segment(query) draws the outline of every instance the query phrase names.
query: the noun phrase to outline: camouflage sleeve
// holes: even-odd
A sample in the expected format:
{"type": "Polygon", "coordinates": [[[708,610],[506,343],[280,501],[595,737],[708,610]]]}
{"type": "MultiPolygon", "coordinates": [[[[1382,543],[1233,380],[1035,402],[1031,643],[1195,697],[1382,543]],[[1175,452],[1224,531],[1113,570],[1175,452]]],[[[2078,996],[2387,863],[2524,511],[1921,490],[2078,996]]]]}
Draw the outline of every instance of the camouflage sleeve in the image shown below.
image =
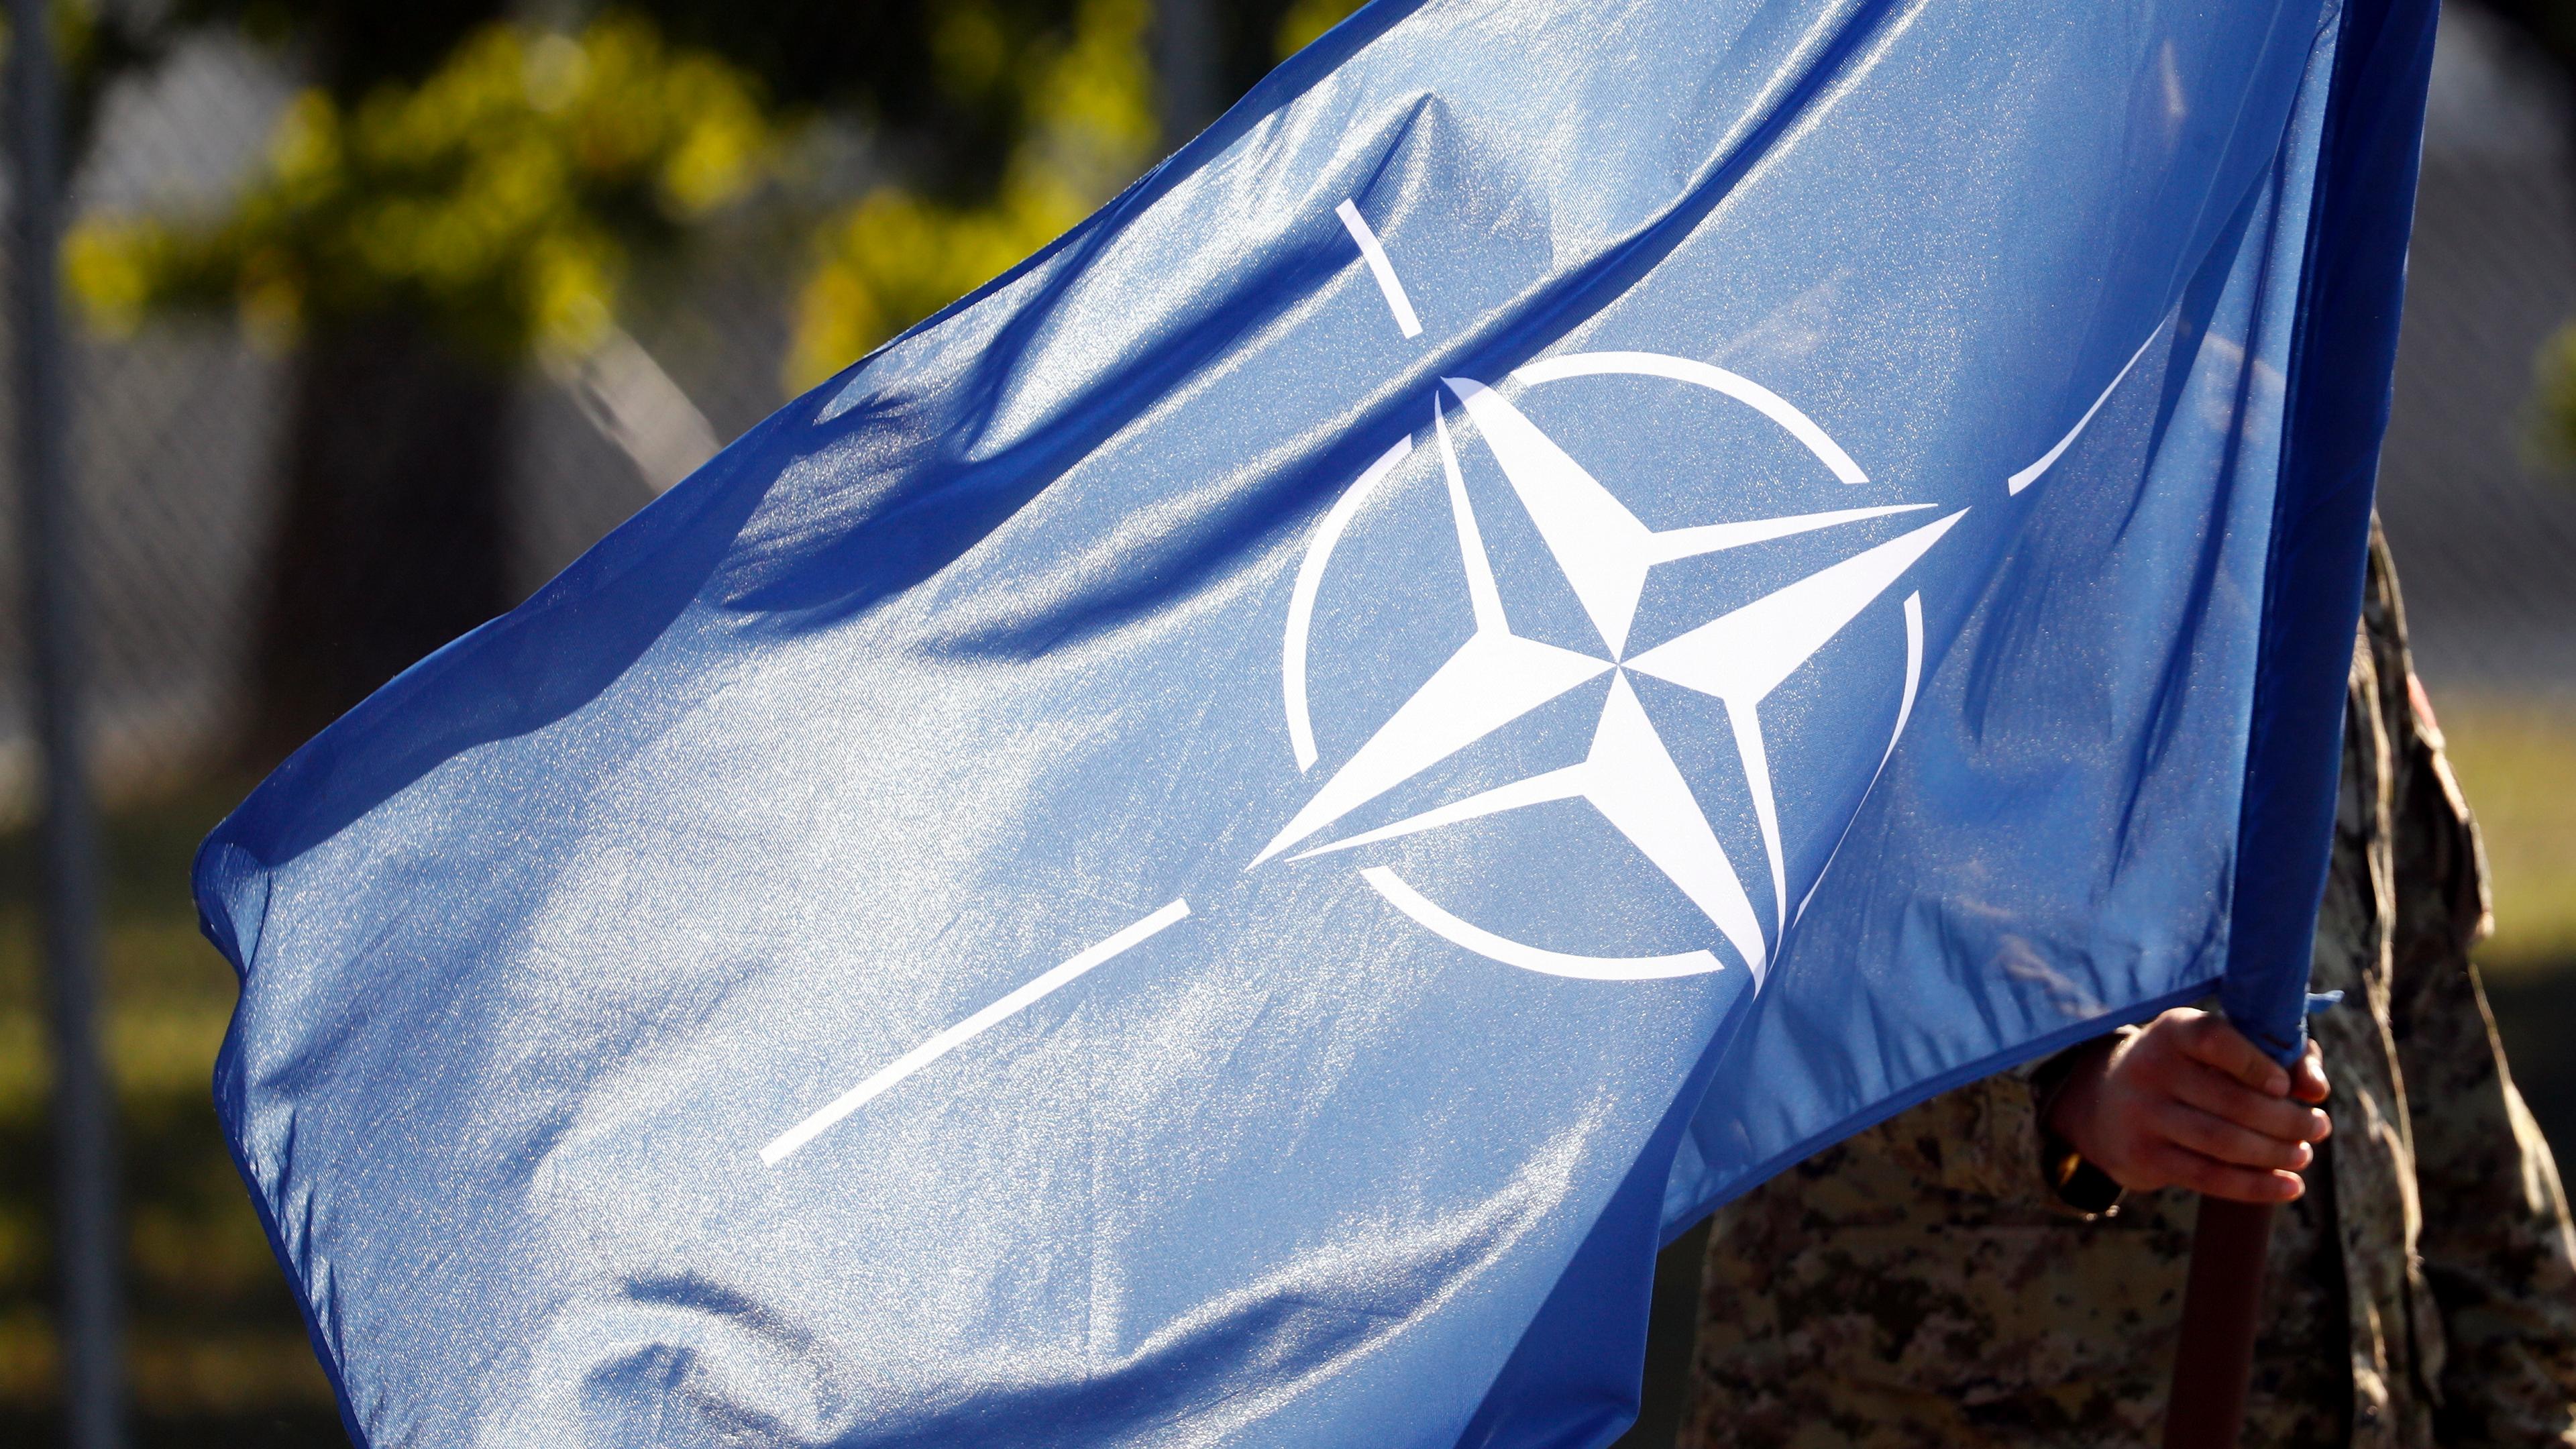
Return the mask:
{"type": "Polygon", "coordinates": [[[2441,738],[2411,671],[2401,675],[2411,696],[2392,712],[2397,721],[2391,1016],[2403,1075],[2422,1203],[2421,1257],[2439,1318],[2438,1342],[2419,1345],[2420,1363],[2436,1377],[2437,1437],[2444,1446],[2576,1444],[2576,1234],[2551,1153],[2513,1083],[2468,949],[2487,927],[2484,871],[2475,827],[2442,752],[2441,738]]]}
{"type": "Polygon", "coordinates": [[[2047,1125],[2051,1110],[2072,1071],[2090,1056],[2140,1032],[2141,1027],[2126,1024],[2112,1032],[2071,1046],[2049,1057],[2023,1065],[2013,1073],[2028,1113],[2029,1156],[2036,1164],[2049,1208],[2060,1215],[2087,1220],[2116,1214],[2127,1195],[2126,1189],[2064,1141],[2047,1125]]]}

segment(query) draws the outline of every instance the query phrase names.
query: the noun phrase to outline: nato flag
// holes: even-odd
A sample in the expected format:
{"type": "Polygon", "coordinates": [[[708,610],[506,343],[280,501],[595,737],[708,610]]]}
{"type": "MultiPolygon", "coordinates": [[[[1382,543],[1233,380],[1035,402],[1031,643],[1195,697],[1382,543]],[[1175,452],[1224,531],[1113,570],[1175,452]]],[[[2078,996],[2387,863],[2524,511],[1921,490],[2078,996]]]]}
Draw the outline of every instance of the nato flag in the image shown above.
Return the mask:
{"type": "Polygon", "coordinates": [[[295,755],[204,846],[195,879],[208,928],[245,983],[216,1078],[222,1116],[362,1445],[1603,1445],[1631,1416],[1656,1243],[1789,1160],[1947,1086],[2215,989],[2275,1049],[2292,1047],[2319,882],[2432,26],[2429,0],[2258,0],[2188,7],[2081,0],[1381,0],[1275,74],[1209,132],[1044,253],[761,424],[517,609],[422,662],[295,755]]]}

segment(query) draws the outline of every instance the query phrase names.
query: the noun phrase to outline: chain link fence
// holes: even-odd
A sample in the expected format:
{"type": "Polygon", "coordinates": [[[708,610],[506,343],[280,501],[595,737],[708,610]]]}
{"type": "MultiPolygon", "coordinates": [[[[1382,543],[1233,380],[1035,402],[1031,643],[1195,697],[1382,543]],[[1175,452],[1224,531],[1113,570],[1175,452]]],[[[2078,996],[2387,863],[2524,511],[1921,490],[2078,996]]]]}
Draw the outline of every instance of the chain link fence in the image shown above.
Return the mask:
{"type": "MultiPolygon", "coordinates": [[[[286,360],[226,321],[168,319],[119,340],[72,327],[68,359],[81,565],[87,580],[88,710],[99,786],[110,803],[172,786],[225,759],[241,719],[276,512],[279,453],[291,400],[286,360]]],[[[527,370],[513,383],[504,489],[511,583],[526,594],[710,452],[778,405],[794,268],[774,225],[752,216],[707,239],[673,274],[650,278],[629,325],[579,369],[527,370]]],[[[148,78],[111,90],[69,186],[72,217],[184,211],[218,202],[258,164],[294,84],[275,56],[226,38],[194,40],[148,78]]],[[[23,819],[33,800],[23,621],[14,607],[0,621],[0,820],[23,819]]],[[[0,585],[17,601],[15,516],[0,524],[0,585]]]]}
{"type": "MultiPolygon", "coordinates": [[[[2437,688],[2493,696],[2576,691],[2576,485],[2534,455],[2529,401],[2534,353],[2576,309],[2576,179],[2568,86],[2480,12],[2453,7],[2437,63],[2397,391],[2382,477],[2383,512],[2400,554],[2425,675],[2437,688]]],[[[241,710],[287,394],[283,362],[225,323],[158,322],[125,341],[73,332],[74,457],[89,591],[92,712],[101,785],[112,800],[179,780],[221,755],[241,710]]],[[[741,431],[778,404],[794,262],[755,217],[738,225],[756,244],[719,236],[682,271],[647,288],[631,329],[578,374],[527,373],[517,384],[506,478],[513,582],[529,591],[670,481],[713,442],[741,431]]],[[[72,183],[75,215],[180,208],[221,198],[256,164],[294,81],[272,56],[233,40],[197,40],[148,79],[113,91],[72,183]]],[[[23,815],[30,797],[23,635],[16,609],[0,612],[0,818],[23,815]]],[[[0,523],[0,585],[16,601],[14,517],[0,523]]]]}
{"type": "MultiPolygon", "coordinates": [[[[297,384],[294,360],[227,319],[171,317],[121,339],[96,333],[70,308],[66,346],[74,536],[83,583],[84,701],[95,784],[107,811],[104,1046],[123,1138],[125,1373],[138,1444],[337,1443],[331,1397],[216,1130],[206,1086],[233,996],[230,971],[196,936],[185,884],[189,850],[250,781],[257,638],[272,600],[297,384]]],[[[637,272],[621,331],[579,365],[523,368],[504,403],[503,528],[509,589],[522,596],[780,401],[803,218],[752,211],[711,226],[686,253],[637,272]]],[[[47,1190],[55,1156],[44,1108],[50,1089],[27,822],[38,800],[17,478],[1,478],[0,530],[0,1443],[61,1443],[66,1349],[58,1333],[47,1190]]],[[[259,170],[300,80],[273,51],[209,35],[107,93],[68,177],[67,220],[217,207],[259,170]]],[[[15,430],[9,392],[0,389],[0,429],[15,430]]]]}
{"type": "Polygon", "coordinates": [[[2576,481],[2536,455],[2532,367],[2543,342],[2576,312],[2576,161],[2568,142],[2576,123],[2566,82],[2483,12],[2455,4],[2445,14],[2430,107],[2392,419],[2380,474],[2382,513],[2400,564],[2423,673],[2434,688],[2478,695],[2554,695],[2576,690],[2576,481]]]}
{"type": "MultiPolygon", "coordinates": [[[[182,882],[187,848],[245,783],[240,748],[280,501],[278,478],[292,400],[290,363],[227,322],[159,322],[122,341],[74,331],[68,354],[94,763],[110,819],[110,1054],[133,1134],[134,1393],[147,1433],[169,1442],[325,1442],[335,1434],[327,1394],[213,1132],[204,1086],[231,993],[228,973],[194,938],[182,882]]],[[[2576,104],[2566,83],[2479,11],[2452,6],[2437,60],[2396,398],[2381,482],[2384,515],[2401,564],[2424,674],[2444,704],[2472,797],[2488,807],[2507,943],[2531,959],[2576,960],[2576,811],[2558,800],[2576,776],[2576,647],[2576,484],[2532,452],[2533,355],[2576,310],[2576,104]]],[[[792,220],[753,209],[638,286],[622,332],[581,365],[528,370],[514,381],[504,468],[510,582],[524,595],[704,456],[778,406],[799,261],[792,220]]],[[[71,181],[74,218],[218,202],[258,166],[297,80],[272,53],[209,37],[109,95],[71,181]]],[[[0,1189],[0,1428],[44,1424],[58,1358],[43,1309],[46,1234],[33,1189],[0,1189]]],[[[42,1055],[26,891],[14,883],[0,903],[0,1179],[41,1162],[42,1055]]],[[[34,799],[17,513],[0,513],[0,824],[23,820],[34,799]]],[[[2576,1004],[2563,989],[2520,1019],[2556,1019],[2563,1045],[2576,1045],[2576,1004]]],[[[2548,1085],[2562,1049],[2527,1068],[2536,1101],[2576,1084],[2548,1085]]]]}
{"type": "MultiPolygon", "coordinates": [[[[261,481],[278,413],[277,368],[224,327],[163,328],[130,343],[108,344],[74,330],[66,354],[81,561],[89,574],[90,723],[106,776],[126,788],[182,770],[208,746],[242,674],[243,600],[265,510],[261,481]]],[[[208,204],[252,161],[286,93],[285,79],[240,47],[208,45],[178,58],[152,85],[123,88],[104,105],[91,153],[70,178],[73,208],[208,204]]],[[[0,623],[0,818],[20,819],[32,808],[35,782],[17,515],[0,527],[9,603],[0,623]]]]}

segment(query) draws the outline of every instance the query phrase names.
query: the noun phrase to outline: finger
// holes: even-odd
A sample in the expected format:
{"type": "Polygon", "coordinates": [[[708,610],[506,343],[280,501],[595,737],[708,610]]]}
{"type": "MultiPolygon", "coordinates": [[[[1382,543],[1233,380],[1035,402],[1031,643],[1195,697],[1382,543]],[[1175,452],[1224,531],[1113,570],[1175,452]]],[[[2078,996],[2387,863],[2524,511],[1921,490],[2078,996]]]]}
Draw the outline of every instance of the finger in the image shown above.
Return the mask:
{"type": "Polygon", "coordinates": [[[2177,1148],[2167,1147],[2152,1155],[2152,1165],[2166,1183],[2210,1196],[2251,1203],[2281,1203],[2294,1200],[2304,1193],[2304,1182],[2295,1174],[2283,1171],[2266,1171],[2229,1165],[2177,1148]]]}
{"type": "Polygon", "coordinates": [[[2147,1126],[2168,1142],[2225,1164],[2262,1169],[2301,1170],[2313,1160],[2313,1150],[2305,1141],[2285,1140],[2250,1130],[2190,1106],[2167,1101],[2152,1110],[2147,1126]]]}
{"type": "Polygon", "coordinates": [[[2176,1072],[2167,1083],[2173,1099],[2250,1131],[2285,1142],[2313,1142],[2323,1140],[2330,1128],[2325,1114],[2312,1107],[2286,1098],[2263,1095],[2213,1070],[2193,1064],[2189,1070],[2176,1072]]]}
{"type": "Polygon", "coordinates": [[[2214,1017],[2206,1017],[2180,1027],[2176,1040],[2188,1056],[2239,1081],[2248,1087],[2275,1097],[2287,1096],[2291,1085],[2289,1074],[2234,1027],[2214,1017]]]}
{"type": "Polygon", "coordinates": [[[2321,1051],[2316,1041],[2311,1038],[2294,1075],[2292,1094],[2298,1100],[2314,1105],[2323,1103],[2330,1094],[2330,1084],[2325,1072],[2321,1051]]]}

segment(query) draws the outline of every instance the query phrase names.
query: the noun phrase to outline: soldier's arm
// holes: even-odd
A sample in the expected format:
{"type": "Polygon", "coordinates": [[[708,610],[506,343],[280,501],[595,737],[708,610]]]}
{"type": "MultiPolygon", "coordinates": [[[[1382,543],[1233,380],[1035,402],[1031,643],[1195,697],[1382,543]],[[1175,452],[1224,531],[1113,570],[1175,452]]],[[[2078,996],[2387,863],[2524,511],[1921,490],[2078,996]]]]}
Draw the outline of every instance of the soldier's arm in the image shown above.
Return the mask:
{"type": "Polygon", "coordinates": [[[2399,711],[2401,738],[2392,742],[2396,768],[2393,833],[2396,916],[2392,940],[2392,1024],[2407,1096],[2422,1204],[2421,1256],[2438,1307],[2446,1352],[2440,1373],[2437,1436],[2444,1445],[2576,1444],[2576,1233],[2549,1149],[2514,1086],[2468,948],[2485,931],[2485,888],[2475,829],[2440,751],[2440,735],[2410,674],[2411,709],[2399,711]]]}

